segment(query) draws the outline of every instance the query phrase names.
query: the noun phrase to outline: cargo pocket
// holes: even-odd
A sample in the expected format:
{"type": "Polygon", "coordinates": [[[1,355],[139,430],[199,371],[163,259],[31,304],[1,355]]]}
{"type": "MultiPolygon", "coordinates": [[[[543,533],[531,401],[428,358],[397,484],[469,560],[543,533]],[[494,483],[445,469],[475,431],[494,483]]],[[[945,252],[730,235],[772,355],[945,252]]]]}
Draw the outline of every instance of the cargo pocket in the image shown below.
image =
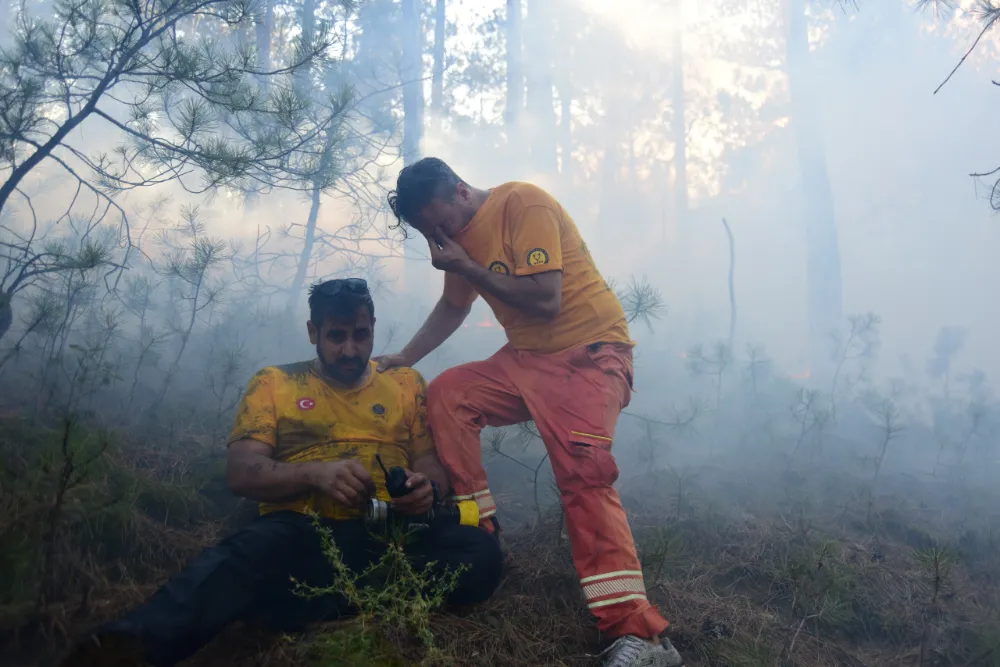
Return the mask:
{"type": "Polygon", "coordinates": [[[603,343],[599,342],[586,346],[585,355],[590,364],[602,372],[606,378],[623,382],[624,386],[619,388],[620,392],[621,410],[630,405],[631,395],[634,391],[634,380],[632,347],[618,343],[603,343]]]}
{"type": "Polygon", "coordinates": [[[619,470],[611,450],[612,439],[605,436],[571,429],[568,439],[573,468],[571,476],[578,479],[585,487],[597,487],[607,485],[613,485],[619,477],[619,470]]]}

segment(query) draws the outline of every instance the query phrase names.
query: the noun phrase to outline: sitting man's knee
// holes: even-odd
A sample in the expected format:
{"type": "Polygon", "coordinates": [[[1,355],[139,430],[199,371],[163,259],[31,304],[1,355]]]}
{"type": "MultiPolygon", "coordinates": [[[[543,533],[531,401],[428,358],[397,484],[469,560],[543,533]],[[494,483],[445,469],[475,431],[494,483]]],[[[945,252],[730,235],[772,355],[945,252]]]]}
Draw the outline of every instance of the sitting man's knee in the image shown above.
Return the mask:
{"type": "Polygon", "coordinates": [[[467,566],[460,579],[460,584],[452,596],[452,603],[463,605],[483,602],[490,598],[500,583],[503,567],[503,556],[499,542],[494,536],[477,527],[463,526],[456,526],[454,530],[461,535],[461,561],[467,566]]]}

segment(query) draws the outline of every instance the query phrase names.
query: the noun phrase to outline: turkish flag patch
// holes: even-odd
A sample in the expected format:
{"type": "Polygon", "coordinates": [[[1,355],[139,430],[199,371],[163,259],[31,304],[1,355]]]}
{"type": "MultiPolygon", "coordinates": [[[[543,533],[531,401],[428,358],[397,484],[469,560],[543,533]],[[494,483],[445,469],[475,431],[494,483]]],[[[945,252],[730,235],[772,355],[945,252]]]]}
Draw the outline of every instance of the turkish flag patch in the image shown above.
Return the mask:
{"type": "Polygon", "coordinates": [[[300,398],[297,403],[299,410],[312,410],[315,406],[315,401],[310,398],[300,398]]]}

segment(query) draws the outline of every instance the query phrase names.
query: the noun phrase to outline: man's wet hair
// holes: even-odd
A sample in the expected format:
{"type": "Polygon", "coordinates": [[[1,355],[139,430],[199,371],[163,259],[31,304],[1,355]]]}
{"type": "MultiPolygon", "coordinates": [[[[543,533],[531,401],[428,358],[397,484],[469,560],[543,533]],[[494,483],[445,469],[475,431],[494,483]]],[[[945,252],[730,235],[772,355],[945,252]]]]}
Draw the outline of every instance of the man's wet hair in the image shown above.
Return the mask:
{"type": "Polygon", "coordinates": [[[440,158],[427,157],[403,168],[397,178],[396,189],[387,194],[388,203],[397,221],[391,228],[400,228],[406,235],[406,228],[434,198],[439,198],[449,201],[454,200],[457,184],[466,182],[440,158]]]}
{"type": "Polygon", "coordinates": [[[328,319],[336,321],[349,321],[353,322],[360,307],[365,306],[374,319],[374,303],[366,281],[356,278],[330,280],[310,285],[308,302],[310,313],[310,319],[317,328],[321,328],[328,319]]]}

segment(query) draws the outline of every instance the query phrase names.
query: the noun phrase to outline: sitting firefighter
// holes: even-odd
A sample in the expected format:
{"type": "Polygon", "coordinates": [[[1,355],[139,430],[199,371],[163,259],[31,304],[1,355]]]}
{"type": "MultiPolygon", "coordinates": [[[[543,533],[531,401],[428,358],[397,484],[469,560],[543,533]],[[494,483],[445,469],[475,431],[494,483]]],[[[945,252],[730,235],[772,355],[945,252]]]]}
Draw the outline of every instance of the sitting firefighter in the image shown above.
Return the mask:
{"type": "MultiPolygon", "coordinates": [[[[316,360],[262,369],[249,383],[229,438],[227,478],[233,493],[260,502],[260,516],[244,528],[201,554],[142,606],[97,630],[76,646],[63,665],[137,664],[172,665],[195,653],[233,620],[258,618],[279,631],[297,631],[312,622],[337,618],[350,612],[346,600],[337,594],[311,599],[296,594],[290,578],[324,589],[333,582],[333,568],[324,554],[310,514],[316,513],[330,530],[346,565],[359,573],[385,552],[384,531],[371,530],[373,519],[394,515],[426,518],[449,487],[426,427],[425,381],[411,368],[376,374],[372,360],[374,305],[365,280],[351,279],[328,281],[310,288],[308,333],[317,353],[316,360]],[[390,495],[385,483],[401,485],[390,495]]],[[[503,563],[497,539],[475,527],[479,518],[474,510],[470,527],[457,520],[432,522],[405,542],[405,549],[417,569],[433,563],[434,571],[464,569],[447,601],[463,606],[485,601],[498,585],[503,563]]]]}

